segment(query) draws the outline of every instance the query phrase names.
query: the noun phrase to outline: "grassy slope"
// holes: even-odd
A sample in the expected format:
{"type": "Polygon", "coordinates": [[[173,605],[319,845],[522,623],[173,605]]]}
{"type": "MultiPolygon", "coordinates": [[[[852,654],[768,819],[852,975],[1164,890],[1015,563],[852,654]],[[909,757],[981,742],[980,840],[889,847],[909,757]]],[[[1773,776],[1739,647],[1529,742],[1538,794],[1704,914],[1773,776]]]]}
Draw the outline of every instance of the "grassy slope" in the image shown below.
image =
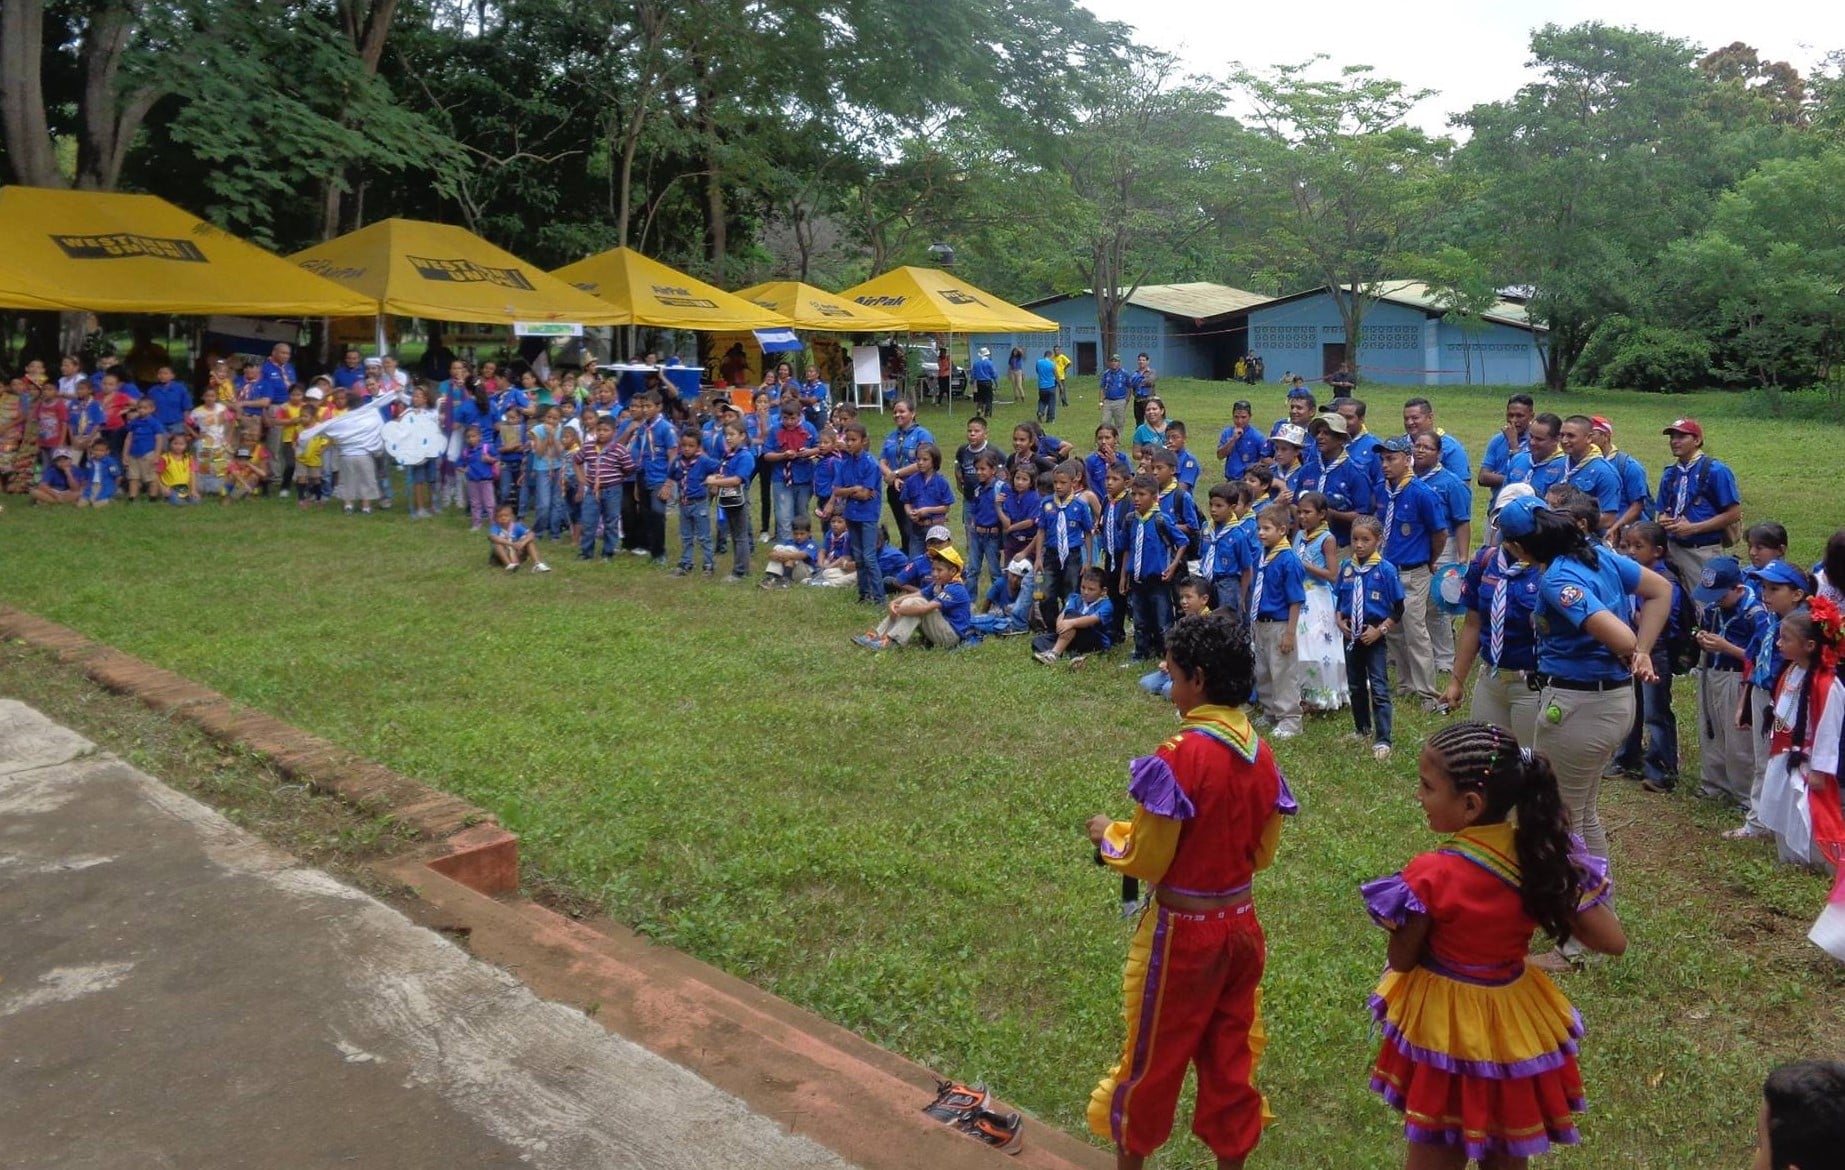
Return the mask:
{"type": "MultiPolygon", "coordinates": [[[[12,501],[0,522],[0,599],[67,623],[492,808],[523,835],[531,864],[642,928],[943,1071],[989,1079],[1009,1098],[1072,1130],[1119,1037],[1119,970],[1127,930],[1113,919],[1113,886],[1090,864],[1081,821],[1097,808],[1124,813],[1124,760],[1152,748],[1173,722],[1106,658],[1078,676],[1033,666],[1017,641],[953,656],[861,653],[845,640],[867,621],[845,590],[778,593],[669,579],[632,559],[582,566],[564,556],[550,579],[492,573],[455,518],[411,526],[399,512],[362,520],[263,503],[241,508],[50,513],[12,501]]],[[[1840,976],[1800,938],[1824,896],[1822,880],[1775,867],[1771,853],[1714,842],[1728,817],[1684,798],[1646,799],[1628,788],[1606,797],[1633,951],[1568,986],[1591,1028],[1583,1057],[1594,1103],[1585,1148],[1559,1157],[1559,1166],[1740,1165],[1751,1138],[1755,1087],[1771,1061],[1825,1050],[1841,1031],[1840,976]]],[[[1354,894],[1357,881],[1393,869],[1430,842],[1411,797],[1413,749],[1381,767],[1339,745],[1344,718],[1319,721],[1280,754],[1306,809],[1260,889],[1273,954],[1265,990],[1273,1040],[1263,1079],[1283,1120],[1266,1148],[1275,1165],[1392,1166],[1400,1161],[1389,1114],[1363,1091],[1371,1044],[1362,1002],[1383,955],[1354,894]]],[[[1838,518],[1802,491],[1808,477],[1781,459],[1787,427],[1743,416],[1735,400],[1581,394],[1566,407],[1608,414],[1650,468],[1663,456],[1660,426],[1690,408],[1712,423],[1713,449],[1739,468],[1752,518],[1781,517],[1811,559],[1838,518]]],[[[1441,420],[1477,452],[1495,424],[1502,391],[1442,391],[1441,420]]],[[[1207,445],[1238,395],[1219,385],[1168,383],[1167,398],[1207,445]]],[[[951,450],[961,428],[931,409],[923,418],[951,450]]],[[[1089,430],[1094,402],[1070,407],[1063,435],[1089,430]]],[[[1409,750],[1432,722],[1409,713],[1398,741],[1409,750]]],[[[1380,432],[1405,393],[1373,394],[1380,432]]],[[[1278,394],[1256,395],[1259,420],[1282,414],[1278,394]]],[[[1206,1164],[1190,1139],[1166,1165],[1206,1164]]]]}

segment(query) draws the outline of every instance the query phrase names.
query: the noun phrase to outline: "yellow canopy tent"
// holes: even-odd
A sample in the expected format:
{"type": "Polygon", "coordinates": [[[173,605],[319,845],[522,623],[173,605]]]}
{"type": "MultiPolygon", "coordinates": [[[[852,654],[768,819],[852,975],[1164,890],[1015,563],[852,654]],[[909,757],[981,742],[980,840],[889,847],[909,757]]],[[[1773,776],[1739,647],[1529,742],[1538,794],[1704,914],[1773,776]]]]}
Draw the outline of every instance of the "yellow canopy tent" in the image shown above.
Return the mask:
{"type": "Polygon", "coordinates": [[[10,186],[0,189],[0,307],[35,310],[278,316],[332,316],[373,312],[366,299],[205,222],[156,196],[10,186]]]}
{"type": "Polygon", "coordinates": [[[735,295],[788,318],[796,328],[829,332],[867,333],[903,330],[904,323],[884,312],[857,303],[809,284],[796,281],[778,281],[759,284],[738,291],[735,295]]]}
{"type": "Polygon", "coordinates": [[[458,323],[503,324],[566,322],[581,325],[620,324],[623,319],[608,306],[457,226],[394,218],[381,221],[290,256],[292,263],[364,295],[363,315],[395,315],[458,323]]]}
{"type": "Polygon", "coordinates": [[[839,293],[842,299],[885,312],[899,321],[903,327],[915,332],[978,333],[1023,331],[1052,332],[1060,328],[1056,323],[1013,305],[942,270],[901,266],[839,293]]]}
{"type": "Polygon", "coordinates": [[[740,329],[787,328],[792,324],[787,317],[701,281],[623,246],[555,270],[551,275],[615,308],[614,323],[711,332],[740,329]]]}

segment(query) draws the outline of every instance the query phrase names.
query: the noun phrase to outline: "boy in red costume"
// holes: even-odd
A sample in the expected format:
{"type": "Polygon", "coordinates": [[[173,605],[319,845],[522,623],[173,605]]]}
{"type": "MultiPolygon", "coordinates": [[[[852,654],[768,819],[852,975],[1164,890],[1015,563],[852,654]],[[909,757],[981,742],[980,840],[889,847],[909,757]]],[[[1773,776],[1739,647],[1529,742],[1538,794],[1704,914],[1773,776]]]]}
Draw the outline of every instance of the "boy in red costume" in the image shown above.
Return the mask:
{"type": "Polygon", "coordinates": [[[1158,887],[1131,943],[1124,981],[1127,1036],[1121,1060],[1093,1093],[1087,1114],[1092,1131],[1113,1141],[1121,1170],[1135,1170],[1168,1139],[1187,1065],[1197,1063],[1198,1089],[1193,1131],[1216,1154],[1219,1170],[1240,1170],[1270,1116],[1251,1079],[1266,1039],[1260,1021],[1258,988],[1265,961],[1265,940],[1250,896],[1254,872],[1269,865],[1278,844],[1282,817],[1297,808],[1268,747],[1257,738],[1242,708],[1253,686],[1254,657],[1248,629],[1228,614],[1186,616],[1167,630],[1164,663],[1184,726],[1153,755],[1131,761],[1129,792],[1137,804],[1131,822],[1093,816],[1087,827],[1105,865],[1158,887]]]}

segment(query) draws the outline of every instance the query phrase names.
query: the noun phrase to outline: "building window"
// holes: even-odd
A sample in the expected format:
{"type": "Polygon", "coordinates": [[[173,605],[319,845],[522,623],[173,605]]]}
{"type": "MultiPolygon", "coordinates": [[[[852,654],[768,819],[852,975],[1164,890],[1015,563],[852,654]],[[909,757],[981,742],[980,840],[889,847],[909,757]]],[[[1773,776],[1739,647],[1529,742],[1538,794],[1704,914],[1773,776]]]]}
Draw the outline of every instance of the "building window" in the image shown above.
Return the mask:
{"type": "Polygon", "coordinates": [[[1286,350],[1315,349],[1319,343],[1319,331],[1314,325],[1302,326],[1256,326],[1251,329],[1251,348],[1258,352],[1286,350]]]}

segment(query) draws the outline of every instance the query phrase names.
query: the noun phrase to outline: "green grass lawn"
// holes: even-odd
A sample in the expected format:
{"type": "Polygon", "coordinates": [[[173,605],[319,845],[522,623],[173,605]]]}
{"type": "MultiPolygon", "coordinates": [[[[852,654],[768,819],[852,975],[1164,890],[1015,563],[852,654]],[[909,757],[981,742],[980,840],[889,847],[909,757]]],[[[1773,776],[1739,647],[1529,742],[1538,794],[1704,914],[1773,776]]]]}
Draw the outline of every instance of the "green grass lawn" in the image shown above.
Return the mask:
{"type": "MultiPolygon", "coordinates": [[[[96,515],[33,508],[11,498],[0,522],[0,599],[70,625],[491,809],[521,835],[531,875],[563,885],[660,940],[725,968],[949,1075],[987,1078],[1003,1096],[1072,1131],[1120,1039],[1119,973],[1129,930],[1115,917],[1116,886],[1092,864],[1082,822],[1094,810],[1125,814],[1125,763],[1170,733],[1174,719],[1107,656],[1076,672],[1033,665],[1021,640],[992,641],[965,654],[864,653],[847,641],[870,620],[846,590],[764,591],[668,577],[632,557],[582,566],[560,551],[549,578],[487,570],[483,542],[454,517],[411,525],[400,510],[363,519],[266,502],[225,509],[112,508],[96,515]]],[[[1760,1078],[1776,1060],[1838,1051],[1845,977],[1802,937],[1824,898],[1824,880],[1775,866],[1771,850],[1716,841],[1734,817],[1685,797],[1649,798],[1621,783],[1604,796],[1632,950],[1567,984],[1589,1026],[1582,1057],[1592,1101],[1583,1147],[1555,1158],[1557,1166],[1673,1168],[1746,1164],[1760,1078]]],[[[1261,1077],[1281,1120],[1264,1144],[1264,1165],[1383,1168],[1402,1162],[1393,1115],[1364,1090],[1373,1045],[1363,1001],[1383,962],[1383,935],[1369,926],[1355,888],[1432,844],[1412,797],[1415,745],[1435,721],[1402,713],[1397,760],[1382,766],[1338,743],[1349,717],[1322,718],[1278,753],[1303,806],[1258,894],[1272,949],[1265,996],[1273,1041],[1261,1077]]],[[[1845,514],[1793,455],[1789,424],[1751,414],[1742,399],[1578,393],[1541,408],[1604,413],[1656,476],[1666,421],[1696,412],[1743,481],[1749,519],[1781,518],[1809,562],[1845,514]]],[[[1166,399],[1207,446],[1247,388],[1166,381],[1166,399]]],[[[1439,419],[1476,454],[1497,424],[1503,390],[1440,390],[1439,419]]],[[[1095,391],[1084,386],[1056,432],[1076,440],[1093,425],[1095,391]]],[[[1372,391],[1372,419],[1384,434],[1409,390],[1372,391]]],[[[927,410],[923,420],[952,451],[966,414],[927,410]]],[[[1161,1164],[1207,1166],[1206,1152],[1188,1137],[1161,1164]]],[[[1264,424],[1283,413],[1279,393],[1264,387],[1256,415],[1264,424]]],[[[1678,703],[1689,746],[1691,691],[1682,684],[1678,703]]],[[[1003,425],[1030,414],[1023,405],[998,412],[1003,425]]]]}

